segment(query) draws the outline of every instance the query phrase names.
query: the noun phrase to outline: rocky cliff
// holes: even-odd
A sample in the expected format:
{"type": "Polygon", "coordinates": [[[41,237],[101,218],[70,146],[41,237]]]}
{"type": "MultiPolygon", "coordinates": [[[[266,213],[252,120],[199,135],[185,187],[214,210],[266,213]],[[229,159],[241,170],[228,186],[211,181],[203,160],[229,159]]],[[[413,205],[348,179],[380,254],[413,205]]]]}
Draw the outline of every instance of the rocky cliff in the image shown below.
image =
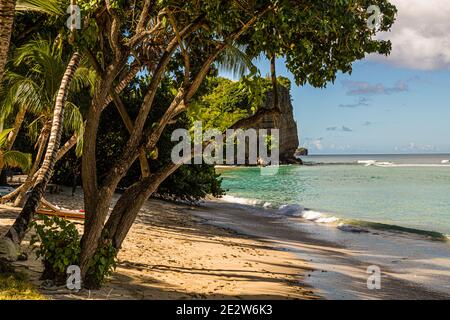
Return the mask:
{"type": "MultiPolygon", "coordinates": [[[[267,129],[278,128],[280,131],[280,162],[286,164],[301,163],[294,155],[299,146],[299,142],[297,124],[294,118],[292,101],[289,89],[283,86],[278,86],[278,101],[282,114],[266,116],[251,127],[255,129],[267,129]]],[[[268,91],[263,108],[270,109],[274,108],[273,91],[268,91]]]]}

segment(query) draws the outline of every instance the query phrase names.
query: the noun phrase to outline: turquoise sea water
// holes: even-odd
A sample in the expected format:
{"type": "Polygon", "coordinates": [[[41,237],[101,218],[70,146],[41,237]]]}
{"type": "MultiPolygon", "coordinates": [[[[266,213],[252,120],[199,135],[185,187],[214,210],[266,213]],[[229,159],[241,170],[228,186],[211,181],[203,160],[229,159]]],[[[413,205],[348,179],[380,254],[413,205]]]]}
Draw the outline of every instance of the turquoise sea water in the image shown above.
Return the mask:
{"type": "Polygon", "coordinates": [[[450,234],[450,165],[441,165],[442,160],[450,159],[450,155],[416,155],[412,156],[334,156],[306,157],[302,159],[311,164],[322,164],[306,166],[282,166],[276,176],[261,176],[259,168],[223,168],[219,170],[224,180],[223,187],[228,190],[226,200],[230,201],[274,208],[281,208],[280,214],[292,214],[309,211],[309,216],[335,217],[339,218],[381,223],[450,234]],[[382,167],[357,164],[357,160],[371,160],[392,162],[382,167]]]}

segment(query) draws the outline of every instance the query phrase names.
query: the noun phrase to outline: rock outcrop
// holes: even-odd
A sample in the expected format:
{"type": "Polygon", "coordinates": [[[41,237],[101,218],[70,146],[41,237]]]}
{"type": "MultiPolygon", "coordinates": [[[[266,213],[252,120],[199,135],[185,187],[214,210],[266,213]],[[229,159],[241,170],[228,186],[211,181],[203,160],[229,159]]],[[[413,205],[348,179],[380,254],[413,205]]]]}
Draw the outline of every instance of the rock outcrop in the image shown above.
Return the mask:
{"type": "MultiPolygon", "coordinates": [[[[297,164],[302,162],[294,156],[299,146],[299,142],[297,124],[294,118],[292,101],[289,89],[280,85],[278,87],[278,102],[282,113],[278,115],[269,115],[264,117],[251,127],[255,129],[271,129],[276,128],[280,130],[280,162],[284,164],[297,164]]],[[[273,91],[269,91],[267,95],[263,108],[270,109],[274,108],[273,91]]]]}
{"type": "Polygon", "coordinates": [[[308,149],[304,148],[301,148],[297,149],[297,150],[295,154],[296,157],[303,156],[308,156],[309,154],[309,153],[308,149]]]}

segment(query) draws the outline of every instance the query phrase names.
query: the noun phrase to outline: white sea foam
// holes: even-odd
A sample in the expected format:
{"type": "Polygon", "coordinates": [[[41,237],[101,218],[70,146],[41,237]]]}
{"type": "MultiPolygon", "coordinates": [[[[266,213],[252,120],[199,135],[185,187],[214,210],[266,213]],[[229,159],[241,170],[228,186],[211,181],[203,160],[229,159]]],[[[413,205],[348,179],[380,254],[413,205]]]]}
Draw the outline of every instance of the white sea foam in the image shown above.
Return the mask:
{"type": "Polygon", "coordinates": [[[273,206],[272,205],[270,202],[266,202],[265,204],[264,202],[263,208],[268,209],[269,209],[273,206]]]}
{"type": "Polygon", "coordinates": [[[384,163],[378,163],[374,165],[380,167],[389,167],[393,168],[404,167],[450,167],[450,165],[446,164],[402,164],[384,163]]]}
{"type": "Polygon", "coordinates": [[[245,205],[255,206],[264,204],[262,202],[262,201],[254,199],[243,198],[235,197],[230,195],[226,195],[222,197],[222,199],[223,201],[236,204],[245,205]]]}
{"type": "Polygon", "coordinates": [[[362,164],[366,166],[372,166],[376,164],[376,160],[358,160],[357,162],[358,164],[362,164]]]}
{"type": "Polygon", "coordinates": [[[288,205],[283,205],[279,207],[277,212],[280,214],[288,216],[302,216],[304,209],[304,207],[300,205],[296,204],[286,204],[288,205]]]}
{"type": "Polygon", "coordinates": [[[338,222],[340,220],[336,217],[332,216],[327,216],[324,214],[320,212],[309,210],[305,210],[305,211],[302,216],[302,218],[307,219],[305,220],[313,221],[317,223],[321,223],[326,224],[338,222]]]}
{"type": "Polygon", "coordinates": [[[240,207],[244,206],[263,209],[265,213],[273,213],[277,216],[293,217],[297,217],[302,218],[309,221],[323,224],[334,223],[339,221],[338,217],[329,216],[324,213],[304,208],[304,207],[298,204],[288,204],[282,205],[278,207],[274,207],[271,202],[266,202],[255,199],[243,198],[227,195],[222,198],[222,200],[229,203],[234,204],[240,207]]]}
{"type": "Polygon", "coordinates": [[[443,160],[442,159],[441,164],[418,164],[413,163],[407,164],[397,164],[393,162],[384,161],[370,160],[358,160],[357,163],[363,165],[367,167],[371,166],[382,167],[394,167],[392,168],[401,167],[450,167],[450,160],[443,160]]]}
{"type": "Polygon", "coordinates": [[[374,160],[358,160],[357,162],[358,164],[362,164],[366,166],[390,166],[395,164],[391,162],[385,162],[374,160]]]}

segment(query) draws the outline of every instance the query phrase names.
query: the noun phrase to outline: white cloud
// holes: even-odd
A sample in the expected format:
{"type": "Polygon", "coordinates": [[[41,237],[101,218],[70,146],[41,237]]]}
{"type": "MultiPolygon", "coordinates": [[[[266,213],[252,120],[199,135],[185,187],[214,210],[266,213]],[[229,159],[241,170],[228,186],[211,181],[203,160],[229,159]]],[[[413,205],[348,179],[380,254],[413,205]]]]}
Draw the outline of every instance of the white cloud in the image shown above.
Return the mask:
{"type": "Polygon", "coordinates": [[[335,127],[329,127],[325,129],[328,131],[333,131],[348,132],[352,132],[354,131],[350,128],[346,126],[339,127],[333,126],[335,127]]]}
{"type": "MultiPolygon", "coordinates": [[[[393,87],[388,87],[380,83],[376,84],[370,84],[369,82],[355,81],[350,81],[346,80],[342,81],[342,85],[347,88],[347,95],[387,95],[404,92],[409,90],[408,84],[404,81],[398,81],[393,87]]],[[[360,104],[367,106],[367,99],[362,99],[364,100],[360,100],[360,104]]],[[[345,107],[342,104],[341,107],[345,107]]],[[[350,107],[347,104],[346,107],[350,107]]]]}
{"type": "Polygon", "coordinates": [[[387,62],[398,66],[423,70],[450,69],[450,0],[391,0],[391,3],[397,6],[398,12],[397,20],[394,25],[391,32],[380,35],[380,38],[392,40],[393,48],[390,57],[372,56],[371,59],[387,62]]]}

